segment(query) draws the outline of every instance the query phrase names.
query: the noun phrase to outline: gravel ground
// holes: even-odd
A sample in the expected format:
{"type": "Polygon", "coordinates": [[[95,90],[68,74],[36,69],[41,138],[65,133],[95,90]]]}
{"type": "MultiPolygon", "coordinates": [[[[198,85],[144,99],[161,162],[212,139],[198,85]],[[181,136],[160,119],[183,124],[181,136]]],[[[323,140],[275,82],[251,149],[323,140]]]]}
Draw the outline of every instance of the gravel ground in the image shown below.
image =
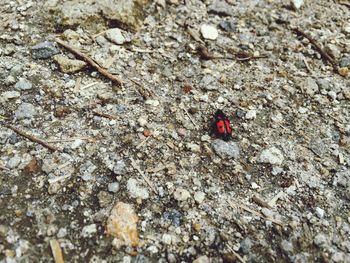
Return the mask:
{"type": "Polygon", "coordinates": [[[205,0],[181,0],[21,1],[1,0],[0,8],[0,262],[62,262],[61,255],[66,262],[293,262],[350,262],[350,83],[348,73],[350,66],[350,9],[347,1],[205,0]],[[212,135],[210,129],[216,109],[222,109],[230,120],[233,131],[232,140],[226,142],[212,135]],[[90,57],[102,67],[122,80],[121,86],[105,77],[70,51],[55,42],[57,37],[90,57]],[[334,59],[340,75],[307,39],[293,32],[294,27],[306,32],[334,59]]]}

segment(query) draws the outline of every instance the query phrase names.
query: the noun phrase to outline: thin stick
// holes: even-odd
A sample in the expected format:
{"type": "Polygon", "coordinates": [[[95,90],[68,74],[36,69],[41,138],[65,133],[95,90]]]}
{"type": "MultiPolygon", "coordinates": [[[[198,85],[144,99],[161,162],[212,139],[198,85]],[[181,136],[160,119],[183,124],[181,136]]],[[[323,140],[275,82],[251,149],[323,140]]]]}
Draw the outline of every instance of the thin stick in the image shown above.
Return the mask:
{"type": "Polygon", "coordinates": [[[74,89],[73,90],[73,91],[76,95],[79,91],[81,87],[81,80],[83,80],[79,77],[80,78],[77,78],[74,89]]]}
{"type": "Polygon", "coordinates": [[[55,263],[64,263],[64,261],[62,251],[59,242],[55,239],[51,240],[50,241],[50,245],[54,259],[55,263]]]}
{"type": "Polygon", "coordinates": [[[309,65],[305,58],[303,58],[303,61],[305,65],[308,72],[311,73],[311,70],[309,65]]]}
{"type": "Polygon", "coordinates": [[[131,162],[131,166],[132,165],[134,169],[136,169],[143,178],[145,181],[153,191],[154,193],[158,195],[158,193],[156,189],[152,184],[147,177],[141,170],[137,165],[132,157],[130,157],[131,162]]]}
{"type": "Polygon", "coordinates": [[[10,169],[4,166],[0,165],[0,169],[6,170],[9,171],[10,169]]]}
{"type": "Polygon", "coordinates": [[[72,47],[67,43],[57,38],[56,37],[56,42],[74,54],[81,58],[86,62],[92,66],[94,68],[101,74],[115,83],[120,86],[123,86],[123,82],[116,76],[112,74],[108,71],[104,69],[100,66],[92,59],[78,50],[72,47]]]}
{"type": "Polygon", "coordinates": [[[118,116],[104,113],[95,111],[94,109],[92,112],[92,113],[97,116],[106,118],[115,120],[118,119],[120,118],[118,116]]]}
{"type": "Polygon", "coordinates": [[[255,195],[252,197],[252,201],[253,201],[260,206],[267,208],[270,208],[271,210],[271,206],[264,200],[257,195],[255,195]]]}
{"type": "Polygon", "coordinates": [[[58,149],[56,147],[52,146],[46,142],[33,136],[34,135],[27,134],[26,132],[22,131],[11,125],[6,123],[2,123],[2,125],[10,129],[21,136],[26,138],[33,142],[34,142],[38,143],[47,148],[51,151],[57,151],[58,149]]]}
{"type": "Polygon", "coordinates": [[[94,141],[94,139],[90,137],[78,137],[76,138],[71,138],[61,139],[57,139],[47,140],[48,143],[54,143],[69,142],[74,141],[79,139],[84,140],[90,141],[94,141]]]}
{"type": "Polygon", "coordinates": [[[99,84],[99,82],[93,82],[91,83],[86,85],[80,88],[83,89],[81,90],[86,89],[93,86],[97,84],[99,84]]]}
{"type": "Polygon", "coordinates": [[[228,201],[228,202],[232,208],[236,208],[238,207],[257,216],[261,218],[265,219],[283,227],[283,226],[282,222],[279,221],[272,218],[267,217],[260,213],[247,207],[247,206],[240,204],[237,205],[237,206],[232,203],[232,201],[228,201]]]}
{"type": "Polygon", "coordinates": [[[309,41],[315,48],[320,54],[323,58],[327,60],[333,67],[336,72],[338,72],[338,66],[336,60],[331,57],[328,53],[324,51],[318,43],[309,35],[298,28],[294,28],[293,30],[298,34],[303,36],[304,37],[309,40],[309,41]]]}
{"type": "Polygon", "coordinates": [[[227,243],[227,246],[232,253],[238,258],[240,262],[245,263],[247,262],[238,254],[238,253],[233,250],[233,248],[231,248],[227,243]]]}
{"type": "Polygon", "coordinates": [[[276,203],[280,197],[281,198],[284,194],[283,190],[282,192],[281,190],[277,195],[272,198],[268,203],[271,207],[273,207],[277,204],[276,203]]]}
{"type": "Polygon", "coordinates": [[[197,130],[198,125],[197,125],[193,119],[185,108],[182,108],[188,117],[194,125],[196,130],[197,130]]]}

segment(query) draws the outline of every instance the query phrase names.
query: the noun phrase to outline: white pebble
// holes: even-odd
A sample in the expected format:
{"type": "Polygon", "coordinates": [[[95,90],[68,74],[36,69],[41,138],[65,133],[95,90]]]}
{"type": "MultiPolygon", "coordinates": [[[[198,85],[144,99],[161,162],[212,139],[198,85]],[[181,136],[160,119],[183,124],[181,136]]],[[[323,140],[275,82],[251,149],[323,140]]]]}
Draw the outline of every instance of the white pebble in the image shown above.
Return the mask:
{"type": "Polygon", "coordinates": [[[218,37],[218,33],[217,29],[213,26],[205,24],[203,24],[200,29],[202,35],[204,39],[214,40],[218,37]]]}
{"type": "Polygon", "coordinates": [[[245,118],[248,120],[255,119],[256,117],[256,110],[250,110],[246,113],[245,118]]]}

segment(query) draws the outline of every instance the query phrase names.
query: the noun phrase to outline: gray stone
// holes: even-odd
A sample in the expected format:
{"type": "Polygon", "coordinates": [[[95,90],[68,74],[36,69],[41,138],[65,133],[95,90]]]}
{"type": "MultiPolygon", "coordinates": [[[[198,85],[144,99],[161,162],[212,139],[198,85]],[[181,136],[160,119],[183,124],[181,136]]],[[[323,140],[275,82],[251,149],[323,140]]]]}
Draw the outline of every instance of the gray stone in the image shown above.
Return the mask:
{"type": "Polygon", "coordinates": [[[281,245],[282,250],[288,253],[293,253],[294,249],[293,244],[290,242],[286,240],[282,240],[281,245]]]}
{"type": "Polygon", "coordinates": [[[248,110],[245,116],[246,119],[248,120],[255,119],[256,117],[256,110],[248,110]]]}
{"type": "Polygon", "coordinates": [[[83,227],[81,235],[84,237],[88,237],[96,233],[97,232],[97,228],[96,224],[91,224],[83,227]]]}
{"type": "Polygon", "coordinates": [[[16,168],[20,163],[21,162],[21,158],[17,155],[13,156],[15,157],[10,158],[6,165],[7,168],[12,169],[16,168]]]}
{"type": "Polygon", "coordinates": [[[29,119],[33,118],[36,114],[36,112],[35,108],[32,104],[28,103],[21,103],[15,112],[15,115],[17,119],[23,119],[27,118],[29,119]]]}
{"type": "Polygon", "coordinates": [[[135,198],[148,199],[149,197],[149,193],[147,188],[143,187],[141,187],[136,179],[132,178],[130,178],[127,182],[127,190],[128,190],[131,197],[135,198]]]}
{"type": "Polygon", "coordinates": [[[217,80],[211,75],[206,75],[201,79],[200,84],[201,88],[208,90],[214,90],[218,89],[217,84],[217,80]]]}
{"type": "Polygon", "coordinates": [[[350,187],[350,170],[344,170],[346,171],[341,171],[336,173],[333,180],[333,185],[335,186],[339,185],[345,187],[350,187]]]}
{"type": "Polygon", "coordinates": [[[340,61],[340,67],[348,67],[350,70],[350,56],[347,56],[343,57],[340,61]]]}
{"type": "Polygon", "coordinates": [[[324,247],[326,246],[328,242],[327,237],[322,233],[320,233],[316,235],[314,239],[314,244],[319,247],[324,247]]]}
{"type": "Polygon", "coordinates": [[[243,240],[242,241],[240,244],[242,251],[245,254],[249,254],[252,246],[252,240],[251,242],[250,238],[246,237],[248,238],[246,238],[243,240]]]}
{"type": "Polygon", "coordinates": [[[114,166],[113,168],[113,172],[117,175],[122,175],[125,171],[126,165],[124,161],[122,160],[118,160],[114,166]]]}
{"type": "Polygon", "coordinates": [[[320,89],[327,90],[331,89],[330,88],[330,84],[329,80],[328,80],[324,78],[322,79],[318,79],[316,82],[320,89]]]}
{"type": "Polygon", "coordinates": [[[46,41],[36,45],[31,48],[32,52],[32,57],[35,59],[47,59],[59,53],[59,51],[57,47],[56,48],[55,43],[46,41]]]}
{"type": "Polygon", "coordinates": [[[108,184],[108,191],[114,193],[118,192],[118,191],[120,187],[118,182],[115,182],[108,184]]]}
{"type": "Polygon", "coordinates": [[[106,31],[106,38],[112,42],[116,44],[121,45],[125,43],[125,39],[123,35],[121,30],[118,28],[114,28],[106,31]]]}
{"type": "Polygon", "coordinates": [[[304,6],[304,0],[292,0],[291,2],[293,7],[296,9],[300,9],[302,6],[303,4],[304,6]]]}
{"type": "Polygon", "coordinates": [[[197,191],[199,192],[195,192],[194,197],[195,201],[199,204],[200,204],[204,201],[205,197],[205,193],[201,191],[197,191]]]}
{"type": "Polygon", "coordinates": [[[318,90],[318,86],[314,79],[309,77],[303,82],[302,86],[302,90],[303,89],[305,93],[311,96],[313,96],[318,90]]]}
{"type": "Polygon", "coordinates": [[[229,5],[226,1],[222,0],[214,0],[214,2],[210,5],[208,9],[209,13],[213,13],[222,16],[231,16],[233,15],[233,11],[231,5],[229,5]]]}
{"type": "Polygon", "coordinates": [[[7,101],[11,99],[20,97],[20,93],[17,91],[5,91],[7,92],[3,92],[1,95],[0,101],[7,101]]]}
{"type": "Polygon", "coordinates": [[[232,20],[227,20],[229,21],[224,20],[226,21],[221,21],[219,24],[220,28],[227,32],[233,32],[235,31],[237,27],[236,23],[232,20]]]}
{"type": "Polygon", "coordinates": [[[216,139],[211,143],[214,150],[221,158],[231,158],[236,159],[239,157],[240,151],[238,146],[235,142],[231,141],[227,142],[220,139],[216,139]]]}
{"type": "Polygon", "coordinates": [[[24,78],[20,78],[18,82],[15,85],[15,89],[20,90],[30,90],[32,88],[32,84],[31,82],[24,78]]]}
{"type": "Polygon", "coordinates": [[[258,159],[259,162],[262,163],[268,163],[274,165],[281,165],[284,159],[284,157],[281,151],[275,147],[270,147],[272,148],[265,149],[262,151],[258,159]]]}
{"type": "Polygon", "coordinates": [[[317,216],[321,219],[324,217],[325,211],[322,209],[318,207],[316,207],[315,211],[317,216]]]}

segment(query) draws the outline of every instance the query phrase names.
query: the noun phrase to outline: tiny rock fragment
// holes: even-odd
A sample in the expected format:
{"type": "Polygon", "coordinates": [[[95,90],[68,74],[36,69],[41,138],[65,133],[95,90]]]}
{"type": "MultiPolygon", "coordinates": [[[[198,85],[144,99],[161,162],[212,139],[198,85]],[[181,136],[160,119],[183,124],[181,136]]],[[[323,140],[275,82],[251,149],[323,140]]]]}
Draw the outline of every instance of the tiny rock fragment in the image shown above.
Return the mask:
{"type": "Polygon", "coordinates": [[[50,245],[51,249],[54,259],[55,263],[64,263],[64,261],[62,251],[59,242],[55,239],[51,240],[50,241],[50,245]]]}
{"type": "Polygon", "coordinates": [[[292,6],[296,9],[300,9],[304,3],[304,0],[292,0],[291,2],[292,6]]]}
{"type": "Polygon", "coordinates": [[[231,141],[227,142],[220,139],[213,140],[211,144],[214,149],[215,152],[222,158],[229,158],[238,159],[240,152],[238,145],[235,142],[231,141]]]}
{"type": "Polygon", "coordinates": [[[218,33],[217,29],[213,26],[211,25],[203,24],[200,29],[201,33],[203,37],[203,38],[211,40],[216,40],[217,36],[218,38],[218,33]]]}
{"type": "Polygon", "coordinates": [[[346,78],[349,76],[349,68],[347,67],[343,67],[338,69],[338,73],[342,76],[346,78]]]}
{"type": "Polygon", "coordinates": [[[24,78],[20,78],[18,82],[15,85],[15,89],[20,90],[28,90],[32,89],[32,83],[26,79],[24,78]]]}
{"type": "Polygon", "coordinates": [[[194,194],[194,198],[196,202],[196,203],[200,204],[204,201],[205,197],[205,193],[200,191],[199,191],[194,194]]]}
{"type": "Polygon", "coordinates": [[[87,225],[83,227],[82,232],[82,236],[84,237],[88,237],[97,232],[97,229],[96,224],[89,224],[91,225],[87,225]]]}
{"type": "Polygon", "coordinates": [[[123,35],[121,30],[118,28],[114,28],[106,31],[106,38],[112,42],[116,44],[121,45],[125,43],[125,39],[123,35]]]}
{"type": "Polygon", "coordinates": [[[113,208],[107,221],[107,227],[106,225],[107,234],[115,237],[115,241],[114,244],[118,247],[125,245],[134,247],[138,246],[139,238],[138,236],[137,223],[139,219],[133,209],[131,205],[122,202],[118,202],[113,208]]]}
{"type": "Polygon", "coordinates": [[[141,186],[139,184],[137,180],[133,178],[130,178],[127,183],[127,189],[131,196],[131,197],[135,198],[148,199],[149,197],[149,193],[148,189],[141,186]]]}
{"type": "Polygon", "coordinates": [[[203,256],[201,256],[194,260],[193,263],[210,263],[210,259],[205,255],[203,256]]]}
{"type": "Polygon", "coordinates": [[[261,163],[268,163],[274,165],[281,165],[284,159],[284,157],[281,151],[275,147],[270,147],[272,148],[264,149],[261,153],[258,161],[261,163]]]}
{"type": "Polygon", "coordinates": [[[53,42],[46,41],[36,45],[31,48],[32,52],[32,57],[35,59],[47,59],[59,53],[59,51],[58,49],[53,42]]]}
{"type": "Polygon", "coordinates": [[[186,201],[191,196],[189,192],[185,189],[181,188],[177,188],[175,192],[174,193],[174,198],[178,201],[186,201]]]}
{"type": "Polygon", "coordinates": [[[39,164],[36,158],[33,158],[24,168],[24,172],[28,174],[34,174],[38,172],[39,170],[39,164]]]}
{"type": "Polygon", "coordinates": [[[248,120],[255,119],[256,117],[256,110],[250,110],[246,113],[245,118],[248,120]]]}
{"type": "Polygon", "coordinates": [[[84,61],[73,59],[69,59],[68,57],[61,55],[56,55],[55,54],[54,59],[58,64],[62,72],[67,73],[73,73],[78,71],[82,69],[86,66],[86,63],[84,61]]]}

